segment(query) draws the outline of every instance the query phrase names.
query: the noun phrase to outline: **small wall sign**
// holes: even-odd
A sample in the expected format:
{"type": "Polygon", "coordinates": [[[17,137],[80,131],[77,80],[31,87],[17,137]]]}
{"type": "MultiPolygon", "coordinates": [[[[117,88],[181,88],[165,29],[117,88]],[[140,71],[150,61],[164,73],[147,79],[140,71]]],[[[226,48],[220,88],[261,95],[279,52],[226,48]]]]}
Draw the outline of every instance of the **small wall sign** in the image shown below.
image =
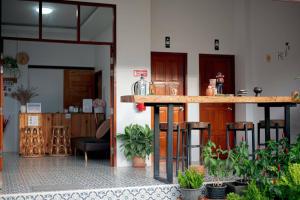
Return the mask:
{"type": "Polygon", "coordinates": [[[139,77],[144,76],[142,77],[147,77],[148,73],[147,74],[147,69],[143,69],[141,70],[133,70],[133,73],[134,77],[139,77]]]}
{"type": "Polygon", "coordinates": [[[27,103],[27,113],[41,113],[41,103],[27,103]]]}
{"type": "Polygon", "coordinates": [[[28,117],[28,124],[27,122],[28,126],[39,126],[39,120],[38,116],[34,116],[30,115],[28,117]]]}

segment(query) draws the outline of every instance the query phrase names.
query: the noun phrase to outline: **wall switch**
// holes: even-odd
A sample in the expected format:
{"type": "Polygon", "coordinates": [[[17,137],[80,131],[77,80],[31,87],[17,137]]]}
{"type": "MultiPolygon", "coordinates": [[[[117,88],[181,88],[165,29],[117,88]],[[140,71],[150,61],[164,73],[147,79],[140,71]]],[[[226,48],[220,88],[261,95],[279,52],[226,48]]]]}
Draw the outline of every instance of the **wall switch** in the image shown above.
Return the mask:
{"type": "Polygon", "coordinates": [[[215,39],[214,42],[214,48],[217,52],[219,49],[219,39],[215,39]]]}
{"type": "Polygon", "coordinates": [[[166,48],[170,48],[170,36],[166,36],[165,39],[165,46],[166,48]]]}

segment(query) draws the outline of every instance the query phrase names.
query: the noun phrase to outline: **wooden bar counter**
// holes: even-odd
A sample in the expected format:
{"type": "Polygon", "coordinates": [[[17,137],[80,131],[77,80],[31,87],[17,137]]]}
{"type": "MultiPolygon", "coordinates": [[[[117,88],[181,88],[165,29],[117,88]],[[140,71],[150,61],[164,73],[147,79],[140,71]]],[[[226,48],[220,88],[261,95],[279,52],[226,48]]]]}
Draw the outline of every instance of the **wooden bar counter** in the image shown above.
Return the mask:
{"type": "MultiPolygon", "coordinates": [[[[28,125],[28,119],[32,116],[36,116],[38,120],[38,126],[41,127],[45,142],[45,150],[47,154],[49,151],[49,146],[51,138],[52,128],[54,126],[64,126],[68,127],[72,138],[81,137],[94,137],[96,132],[96,127],[95,118],[93,113],[41,113],[37,114],[33,113],[20,113],[19,116],[19,154],[22,155],[24,154],[24,148],[20,138],[23,138],[24,130],[28,125]]],[[[100,114],[100,122],[104,120],[104,114],[100,114]]]]}
{"type": "Polygon", "coordinates": [[[300,103],[300,101],[294,101],[291,97],[287,96],[268,96],[263,97],[245,96],[241,97],[235,96],[166,96],[151,95],[145,96],[137,96],[131,95],[129,96],[121,96],[121,102],[128,103],[143,103],[147,106],[154,107],[154,178],[161,181],[168,183],[173,183],[173,108],[177,106],[182,106],[188,103],[217,103],[252,104],[256,104],[260,107],[264,107],[265,123],[265,141],[270,141],[270,107],[280,107],[284,108],[285,123],[284,132],[290,143],[290,107],[294,107],[298,103],[300,103]],[[161,177],[160,172],[160,132],[159,128],[160,116],[160,107],[167,107],[167,121],[168,125],[167,138],[167,156],[166,161],[167,173],[167,177],[161,177]]]}

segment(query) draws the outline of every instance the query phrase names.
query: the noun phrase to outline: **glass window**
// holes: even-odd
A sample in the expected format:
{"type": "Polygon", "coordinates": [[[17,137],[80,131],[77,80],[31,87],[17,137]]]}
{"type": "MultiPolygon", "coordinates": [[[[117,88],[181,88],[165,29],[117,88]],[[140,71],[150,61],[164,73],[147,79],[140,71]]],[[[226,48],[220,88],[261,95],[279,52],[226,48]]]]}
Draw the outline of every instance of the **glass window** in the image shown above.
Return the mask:
{"type": "Polygon", "coordinates": [[[2,36],[6,37],[39,38],[39,19],[38,10],[36,10],[39,6],[38,2],[29,1],[15,0],[2,0],[2,8],[1,12],[2,22],[1,20],[2,26],[2,36]]]}
{"type": "Polygon", "coordinates": [[[80,6],[80,40],[82,41],[103,42],[113,42],[113,8],[109,7],[105,7],[85,6],[80,6]]]}

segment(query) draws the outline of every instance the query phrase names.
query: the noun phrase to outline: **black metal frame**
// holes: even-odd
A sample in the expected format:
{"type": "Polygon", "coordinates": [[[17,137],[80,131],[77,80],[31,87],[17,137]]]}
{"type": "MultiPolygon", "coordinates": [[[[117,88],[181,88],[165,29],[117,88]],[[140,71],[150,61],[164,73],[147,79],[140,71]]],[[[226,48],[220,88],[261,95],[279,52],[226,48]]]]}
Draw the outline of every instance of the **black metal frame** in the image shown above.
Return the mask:
{"type": "Polygon", "coordinates": [[[297,105],[294,103],[260,103],[259,102],[258,107],[264,107],[265,119],[265,141],[269,141],[271,139],[270,134],[270,108],[273,107],[283,107],[284,109],[284,118],[285,122],[284,133],[288,140],[288,144],[290,144],[290,107],[294,107],[297,105]]]}
{"type": "Polygon", "coordinates": [[[154,107],[154,178],[162,182],[167,183],[173,183],[173,108],[176,107],[180,107],[184,105],[184,103],[179,104],[173,103],[145,103],[145,107],[146,106],[154,107]],[[167,148],[166,167],[167,177],[165,178],[160,176],[160,126],[159,128],[160,120],[160,115],[159,108],[162,107],[167,107],[168,111],[168,116],[167,121],[168,125],[167,136],[167,148]]]}

